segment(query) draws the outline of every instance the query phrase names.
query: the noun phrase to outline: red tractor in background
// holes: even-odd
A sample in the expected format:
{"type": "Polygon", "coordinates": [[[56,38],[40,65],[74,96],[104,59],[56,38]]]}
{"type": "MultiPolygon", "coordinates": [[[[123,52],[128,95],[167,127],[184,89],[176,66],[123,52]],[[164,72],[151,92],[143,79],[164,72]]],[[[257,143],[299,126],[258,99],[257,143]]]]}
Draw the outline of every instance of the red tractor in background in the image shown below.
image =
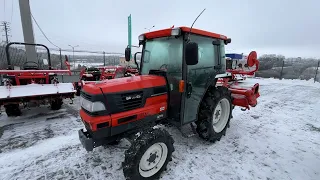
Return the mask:
{"type": "Polygon", "coordinates": [[[80,73],[80,78],[79,82],[75,83],[76,95],[79,96],[82,88],[84,84],[93,84],[99,81],[107,80],[116,78],[129,77],[127,76],[137,75],[138,71],[130,66],[126,67],[120,66],[98,66],[100,67],[95,67],[83,68],[80,73]]]}
{"type": "Polygon", "coordinates": [[[132,75],[130,76],[135,75],[133,76],[139,75],[139,72],[137,68],[134,68],[130,66],[127,66],[126,70],[127,76],[132,75]]]}
{"type": "Polygon", "coordinates": [[[49,49],[45,45],[39,44],[22,43],[16,42],[11,42],[6,45],[7,69],[0,70],[0,74],[3,75],[3,84],[0,88],[0,106],[4,106],[7,116],[21,116],[20,104],[24,107],[31,106],[36,106],[49,103],[52,110],[56,110],[60,109],[63,103],[63,99],[68,98],[73,99],[75,92],[74,87],[72,83],[60,83],[57,77],[57,74],[67,74],[71,75],[70,66],[67,58],[66,63],[68,70],[56,70],[51,67],[51,62],[49,49]],[[43,63],[38,59],[26,59],[26,61],[18,64],[13,64],[9,51],[10,46],[14,44],[28,46],[40,46],[45,48],[47,52],[47,59],[43,59],[43,63]]]}
{"type": "MultiPolygon", "coordinates": [[[[232,40],[223,35],[187,27],[165,29],[146,33],[139,36],[139,45],[143,45],[142,52],[135,53],[134,58],[136,63],[136,55],[141,53],[141,62],[139,66],[139,75],[104,81],[94,84],[85,84],[81,92],[80,101],[81,106],[80,115],[85,128],[79,130],[79,139],[86,150],[91,151],[98,146],[118,143],[123,137],[131,141],[131,146],[125,153],[125,159],[122,165],[125,179],[157,179],[165,169],[174,151],[174,140],[165,129],[155,128],[156,124],[171,124],[181,129],[187,125],[203,139],[212,143],[220,140],[226,133],[235,106],[247,108],[256,106],[259,95],[259,83],[249,87],[242,87],[231,81],[233,71],[226,71],[225,50],[225,45],[230,44],[232,40]]],[[[253,51],[249,54],[248,64],[258,66],[257,54],[253,51]]],[[[126,62],[130,60],[131,50],[128,46],[125,51],[126,62]]]]}

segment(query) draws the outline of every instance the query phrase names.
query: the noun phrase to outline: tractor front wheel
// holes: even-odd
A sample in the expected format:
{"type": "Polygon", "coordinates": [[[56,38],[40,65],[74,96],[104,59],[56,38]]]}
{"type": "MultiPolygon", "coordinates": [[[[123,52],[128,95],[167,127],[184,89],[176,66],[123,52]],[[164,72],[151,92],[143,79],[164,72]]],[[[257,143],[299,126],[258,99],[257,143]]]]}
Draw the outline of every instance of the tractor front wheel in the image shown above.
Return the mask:
{"type": "Polygon", "coordinates": [[[19,109],[19,104],[7,104],[9,105],[4,105],[6,113],[8,117],[16,116],[20,116],[22,114],[20,108],[19,109]]]}
{"type": "Polygon", "coordinates": [[[61,109],[63,103],[62,99],[58,98],[53,100],[52,100],[50,104],[52,110],[57,110],[61,109]]]}
{"type": "Polygon", "coordinates": [[[232,116],[232,101],[231,92],[225,87],[214,87],[209,90],[206,94],[200,106],[200,110],[197,123],[197,129],[196,127],[197,132],[201,138],[211,142],[220,141],[221,137],[225,135],[227,127],[229,127],[229,123],[232,116]]]}
{"type": "Polygon", "coordinates": [[[158,179],[160,175],[166,168],[168,162],[172,160],[172,153],[174,150],[173,143],[174,143],[173,139],[169,133],[165,130],[161,129],[150,129],[152,130],[141,132],[140,136],[133,141],[131,146],[125,153],[125,160],[122,165],[123,165],[123,171],[124,175],[127,180],[143,179],[148,180],[154,179],[158,179]]]}

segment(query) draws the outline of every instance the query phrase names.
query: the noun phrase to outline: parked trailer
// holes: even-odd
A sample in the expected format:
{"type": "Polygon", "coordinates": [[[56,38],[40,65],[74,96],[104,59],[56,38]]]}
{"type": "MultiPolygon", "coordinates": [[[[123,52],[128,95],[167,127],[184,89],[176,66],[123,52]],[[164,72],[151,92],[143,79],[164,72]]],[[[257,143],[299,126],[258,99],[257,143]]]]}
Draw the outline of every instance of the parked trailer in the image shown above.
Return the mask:
{"type": "Polygon", "coordinates": [[[56,110],[60,109],[63,103],[63,99],[68,98],[73,98],[75,93],[74,87],[72,83],[60,83],[57,77],[57,74],[71,74],[70,69],[70,65],[67,58],[65,62],[69,70],[56,70],[51,67],[51,62],[49,49],[45,45],[39,44],[33,44],[27,43],[13,42],[6,45],[6,53],[8,68],[4,70],[0,70],[0,74],[3,75],[3,84],[0,88],[0,106],[4,106],[7,116],[17,116],[21,115],[20,106],[25,107],[31,105],[50,104],[52,110],[56,110]],[[40,46],[45,48],[47,52],[48,59],[44,59],[43,62],[44,65],[48,66],[48,69],[42,69],[38,62],[35,60],[31,61],[27,61],[23,63],[22,67],[15,67],[11,62],[11,58],[9,51],[10,46],[14,44],[32,46],[40,46]]]}

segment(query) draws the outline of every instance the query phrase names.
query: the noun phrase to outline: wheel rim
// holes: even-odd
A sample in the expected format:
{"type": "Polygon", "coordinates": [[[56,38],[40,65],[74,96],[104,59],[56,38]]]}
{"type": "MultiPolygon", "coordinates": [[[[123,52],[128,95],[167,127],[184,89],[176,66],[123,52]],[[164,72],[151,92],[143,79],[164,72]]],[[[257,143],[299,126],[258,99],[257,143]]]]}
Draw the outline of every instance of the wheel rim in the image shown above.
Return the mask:
{"type": "Polygon", "coordinates": [[[168,149],[166,144],[162,143],[155,143],[147,149],[147,150],[143,155],[140,161],[139,166],[139,172],[141,176],[146,178],[154,175],[161,169],[165,162],[167,158],[168,153],[168,149]]]}
{"type": "Polygon", "coordinates": [[[230,113],[230,103],[228,99],[224,98],[218,102],[218,103],[213,112],[212,121],[214,131],[218,133],[222,131],[225,127],[229,119],[230,113]]]}

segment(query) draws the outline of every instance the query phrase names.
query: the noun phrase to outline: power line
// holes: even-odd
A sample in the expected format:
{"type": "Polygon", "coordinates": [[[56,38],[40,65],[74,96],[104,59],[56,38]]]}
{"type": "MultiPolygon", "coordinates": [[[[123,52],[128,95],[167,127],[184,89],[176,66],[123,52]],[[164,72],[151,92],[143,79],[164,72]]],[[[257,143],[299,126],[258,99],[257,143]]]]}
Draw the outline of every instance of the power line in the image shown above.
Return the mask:
{"type": "Polygon", "coordinates": [[[31,16],[35,22],[37,26],[43,35],[48,41],[50,43],[54,46],[60,49],[60,47],[59,47],[50,41],[49,39],[45,34],[41,28],[32,14],[33,13],[29,13],[31,14],[31,16]]]}

